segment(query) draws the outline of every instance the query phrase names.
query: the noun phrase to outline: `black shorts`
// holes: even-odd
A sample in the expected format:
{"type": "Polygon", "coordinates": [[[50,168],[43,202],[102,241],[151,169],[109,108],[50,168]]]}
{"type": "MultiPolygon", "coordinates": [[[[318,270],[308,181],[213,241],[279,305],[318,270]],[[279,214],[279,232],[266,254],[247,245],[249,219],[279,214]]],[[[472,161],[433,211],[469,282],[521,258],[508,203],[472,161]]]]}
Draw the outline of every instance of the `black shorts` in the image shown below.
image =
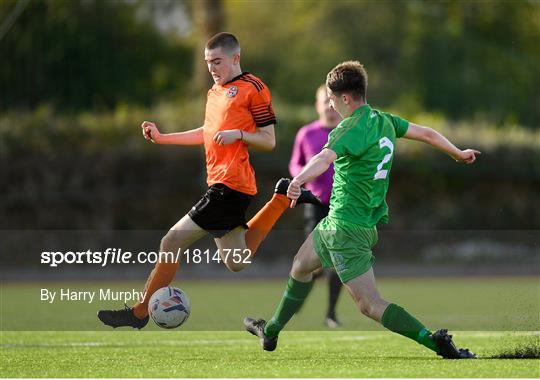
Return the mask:
{"type": "Polygon", "coordinates": [[[322,205],[304,204],[304,214],[305,228],[306,238],[314,230],[317,225],[322,219],[328,215],[329,211],[329,205],[322,205]]]}
{"type": "Polygon", "coordinates": [[[252,196],[232,189],[223,184],[214,184],[208,188],[207,192],[203,196],[188,213],[189,217],[200,227],[208,232],[216,238],[220,238],[230,231],[239,226],[247,228],[245,213],[250,203],[252,196]]]}

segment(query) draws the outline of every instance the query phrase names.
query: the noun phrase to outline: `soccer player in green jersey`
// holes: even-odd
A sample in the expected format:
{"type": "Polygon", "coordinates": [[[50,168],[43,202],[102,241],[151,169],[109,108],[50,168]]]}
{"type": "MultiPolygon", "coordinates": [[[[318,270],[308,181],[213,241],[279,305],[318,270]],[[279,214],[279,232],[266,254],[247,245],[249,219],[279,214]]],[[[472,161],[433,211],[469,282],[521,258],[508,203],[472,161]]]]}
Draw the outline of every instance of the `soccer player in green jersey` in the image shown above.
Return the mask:
{"type": "Polygon", "coordinates": [[[447,154],[458,162],[472,164],[480,152],[472,149],[460,150],[442,135],[432,129],[409,122],[397,116],[373,109],[366,103],[367,74],[362,64],[356,61],[348,61],[338,65],[328,73],[326,84],[332,107],[342,116],[343,120],[331,133],[327,143],[321,152],[312,158],[304,168],[290,183],[287,194],[293,208],[300,193],[300,186],[323,174],[333,162],[335,171],[329,215],[320,222],[302,245],[294,259],[284,295],[273,317],[267,322],[262,319],[245,318],[244,323],[247,330],[260,338],[264,349],[272,352],[277,346],[278,334],[303,304],[312,287],[313,272],[322,267],[333,267],[363,314],[380,323],[386,328],[413,340],[442,356],[451,359],[467,359],[477,357],[467,349],[458,349],[445,329],[433,333],[403,308],[382,298],[377,289],[372,268],[374,261],[372,250],[378,239],[376,224],[388,222],[388,207],[385,199],[389,184],[389,176],[394,154],[396,139],[402,137],[427,143],[447,154]]]}

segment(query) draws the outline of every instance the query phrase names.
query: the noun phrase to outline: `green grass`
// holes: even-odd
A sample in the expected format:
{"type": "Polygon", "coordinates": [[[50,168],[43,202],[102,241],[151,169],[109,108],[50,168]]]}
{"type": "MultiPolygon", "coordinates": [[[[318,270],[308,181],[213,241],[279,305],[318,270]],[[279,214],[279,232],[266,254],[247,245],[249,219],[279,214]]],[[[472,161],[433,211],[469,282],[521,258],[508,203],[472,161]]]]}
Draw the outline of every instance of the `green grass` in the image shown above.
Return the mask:
{"type": "MultiPolygon", "coordinates": [[[[540,376],[539,360],[525,360],[482,359],[467,361],[452,361],[439,359],[432,353],[413,342],[386,332],[337,332],[317,331],[303,332],[295,331],[282,333],[277,351],[271,353],[265,352],[259,347],[257,339],[244,332],[202,332],[174,331],[152,332],[64,332],[4,332],[2,338],[2,360],[0,369],[3,376],[12,377],[525,377],[534,378],[540,376]]],[[[472,332],[459,332],[456,337],[459,342],[475,349],[480,356],[486,358],[506,347],[527,339],[532,339],[532,335],[524,333],[472,332]]]]}
{"type": "Polygon", "coordinates": [[[177,330],[160,330],[151,323],[145,331],[119,330],[113,331],[99,324],[95,316],[96,310],[105,307],[119,307],[119,302],[95,301],[91,304],[80,302],[56,302],[52,305],[39,301],[39,290],[66,288],[84,290],[110,287],[123,290],[139,287],[139,283],[51,283],[1,284],[1,350],[0,373],[2,377],[531,377],[540,377],[540,362],[535,359],[492,359],[498,355],[531,347],[538,353],[539,341],[539,283],[537,278],[500,278],[415,279],[381,279],[378,286],[385,297],[402,305],[433,329],[445,327],[453,331],[458,346],[471,348],[481,359],[472,361],[449,361],[440,359],[430,351],[407,339],[383,330],[375,323],[361,316],[345,292],[339,304],[338,313],[345,327],[337,331],[323,331],[322,322],[326,305],[326,284],[319,280],[305,306],[282,334],[277,351],[271,353],[263,352],[255,338],[242,331],[241,319],[246,315],[269,317],[283,292],[284,281],[180,281],[174,284],[181,287],[192,297],[192,315],[186,324],[177,330]],[[23,330],[63,330],[59,331],[27,331],[23,330]]]}
{"type": "MultiPolygon", "coordinates": [[[[476,331],[484,330],[497,331],[539,331],[540,295],[540,281],[533,277],[494,277],[490,278],[425,278],[419,279],[403,278],[379,280],[378,285],[384,298],[400,304],[430,327],[445,327],[453,330],[476,331]]],[[[144,282],[143,278],[140,282],[94,282],[1,284],[1,330],[105,330],[95,316],[96,311],[103,308],[117,308],[124,303],[116,301],[72,302],[66,301],[50,304],[40,301],[40,289],[45,288],[55,292],[62,288],[76,290],[96,290],[104,288],[126,291],[133,289],[140,290],[144,282]]],[[[191,299],[192,309],[191,316],[183,330],[215,330],[236,331],[242,328],[241,321],[245,315],[267,317],[271,316],[284,291],[285,279],[264,281],[235,280],[231,281],[175,281],[175,285],[185,290],[191,299]]],[[[296,316],[288,327],[292,330],[321,330],[327,299],[326,281],[318,281],[300,314],[296,316]]],[[[338,307],[338,314],[347,330],[382,330],[378,324],[360,315],[347,292],[343,291],[338,307]]],[[[156,326],[151,326],[155,331],[160,329],[156,326]]]]}

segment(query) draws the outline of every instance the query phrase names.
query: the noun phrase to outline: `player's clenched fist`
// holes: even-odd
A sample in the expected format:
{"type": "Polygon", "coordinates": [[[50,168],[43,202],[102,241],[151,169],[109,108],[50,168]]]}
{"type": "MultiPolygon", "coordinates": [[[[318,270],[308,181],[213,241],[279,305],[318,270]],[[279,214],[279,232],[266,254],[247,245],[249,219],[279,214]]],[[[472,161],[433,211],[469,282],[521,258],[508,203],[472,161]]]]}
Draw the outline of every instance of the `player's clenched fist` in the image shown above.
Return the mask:
{"type": "Polygon", "coordinates": [[[301,193],[301,184],[294,179],[290,182],[288,189],[287,190],[287,197],[292,200],[291,201],[290,207],[293,208],[295,207],[297,200],[300,197],[301,193]]]}
{"type": "Polygon", "coordinates": [[[155,123],[149,121],[145,121],[141,124],[142,132],[143,136],[146,140],[151,141],[156,143],[161,135],[155,123]]]}
{"type": "Polygon", "coordinates": [[[235,130],[231,130],[221,131],[215,134],[213,138],[214,141],[219,145],[226,145],[231,144],[235,142],[240,139],[241,139],[242,134],[241,134],[240,130],[236,129],[235,130]]]}
{"type": "Polygon", "coordinates": [[[471,149],[467,149],[462,151],[461,151],[459,155],[456,159],[457,162],[461,162],[467,164],[471,164],[475,162],[476,158],[476,156],[481,154],[481,152],[477,150],[471,149]]]}

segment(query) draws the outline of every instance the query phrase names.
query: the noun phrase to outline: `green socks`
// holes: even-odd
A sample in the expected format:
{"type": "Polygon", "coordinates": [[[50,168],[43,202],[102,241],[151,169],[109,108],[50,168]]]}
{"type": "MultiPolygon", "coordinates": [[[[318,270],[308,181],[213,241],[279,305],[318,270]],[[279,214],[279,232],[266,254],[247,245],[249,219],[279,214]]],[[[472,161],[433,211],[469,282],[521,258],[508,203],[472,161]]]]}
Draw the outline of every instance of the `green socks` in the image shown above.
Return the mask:
{"type": "Polygon", "coordinates": [[[394,332],[409,338],[438,353],[438,346],[428,337],[431,333],[425,326],[401,307],[394,304],[390,304],[383,313],[381,320],[383,326],[388,329],[394,332]]]}
{"type": "MultiPolygon", "coordinates": [[[[296,312],[300,309],[311,290],[314,281],[306,283],[298,281],[289,276],[285,292],[279,304],[273,317],[267,323],[264,330],[264,334],[270,338],[276,337],[296,312]]],[[[423,324],[398,305],[390,304],[383,313],[381,320],[383,326],[390,330],[413,340],[438,353],[438,346],[428,337],[432,334],[423,324]]]]}
{"type": "Polygon", "coordinates": [[[307,283],[298,281],[290,276],[287,282],[286,289],[281,301],[276,310],[274,315],[267,323],[264,330],[264,333],[267,337],[272,338],[276,337],[292,317],[301,307],[311,290],[313,284],[313,280],[307,283]]]}

